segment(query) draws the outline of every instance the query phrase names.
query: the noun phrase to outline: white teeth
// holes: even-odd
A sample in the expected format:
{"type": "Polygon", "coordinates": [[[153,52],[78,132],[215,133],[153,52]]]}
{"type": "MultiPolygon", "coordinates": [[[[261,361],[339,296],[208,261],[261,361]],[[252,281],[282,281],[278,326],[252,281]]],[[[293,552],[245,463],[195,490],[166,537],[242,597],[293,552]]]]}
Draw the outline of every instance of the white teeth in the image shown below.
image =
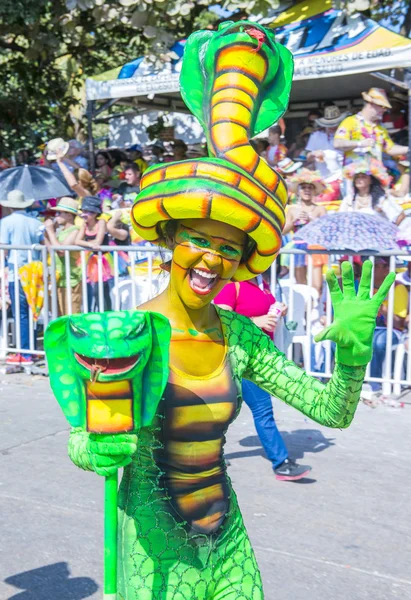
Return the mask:
{"type": "Polygon", "coordinates": [[[199,275],[205,278],[211,279],[215,279],[217,276],[217,274],[215,273],[208,272],[201,270],[193,268],[193,271],[199,275]]]}

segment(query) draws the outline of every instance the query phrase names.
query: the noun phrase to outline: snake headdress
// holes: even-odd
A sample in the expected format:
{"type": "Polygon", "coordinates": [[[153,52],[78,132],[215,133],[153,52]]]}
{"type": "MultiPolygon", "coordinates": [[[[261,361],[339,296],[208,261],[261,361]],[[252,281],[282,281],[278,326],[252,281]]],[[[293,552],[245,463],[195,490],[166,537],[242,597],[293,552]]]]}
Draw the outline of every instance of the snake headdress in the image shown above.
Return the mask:
{"type": "Polygon", "coordinates": [[[269,127],[278,120],[287,108],[293,73],[293,59],[288,49],[276,42],[273,32],[250,22],[242,21],[238,23],[225,22],[215,31],[199,31],[189,36],[185,48],[180,82],[183,100],[204,127],[210,157],[158,165],[146,171],[141,182],[141,191],[132,210],[132,220],[135,230],[146,240],[156,243],[164,242],[161,223],[172,219],[207,218],[227,223],[246,232],[251,242],[248,253],[235,274],[235,281],[247,280],[268,269],[281,247],[281,232],[284,224],[287,190],[283,179],[254,151],[249,139],[269,127]]]}

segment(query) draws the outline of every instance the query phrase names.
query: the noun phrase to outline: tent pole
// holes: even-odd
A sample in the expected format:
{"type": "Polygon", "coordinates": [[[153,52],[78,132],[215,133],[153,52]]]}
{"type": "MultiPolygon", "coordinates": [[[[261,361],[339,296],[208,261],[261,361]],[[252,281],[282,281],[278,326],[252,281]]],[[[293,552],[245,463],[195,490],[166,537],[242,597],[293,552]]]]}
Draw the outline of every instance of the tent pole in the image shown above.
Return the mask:
{"type": "MultiPolygon", "coordinates": [[[[411,113],[411,69],[407,67],[404,71],[404,80],[407,84],[408,100],[408,122],[410,125],[411,113]]],[[[411,165],[411,128],[409,125],[408,132],[408,159],[411,165]]],[[[411,196],[411,176],[409,179],[409,193],[411,196]]]]}
{"type": "Polygon", "coordinates": [[[95,175],[95,164],[94,155],[95,147],[94,149],[93,127],[94,107],[95,103],[92,99],[91,101],[87,101],[87,108],[86,112],[87,118],[88,143],[89,163],[89,169],[92,174],[95,175]]]}

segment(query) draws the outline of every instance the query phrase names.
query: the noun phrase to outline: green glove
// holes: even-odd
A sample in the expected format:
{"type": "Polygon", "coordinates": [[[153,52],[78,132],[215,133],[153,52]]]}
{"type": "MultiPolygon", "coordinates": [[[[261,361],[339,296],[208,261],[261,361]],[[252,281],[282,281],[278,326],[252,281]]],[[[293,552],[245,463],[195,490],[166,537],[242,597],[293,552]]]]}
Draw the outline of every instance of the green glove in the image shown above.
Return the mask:
{"type": "Polygon", "coordinates": [[[350,366],[364,366],[371,360],[373,335],[375,329],[377,313],[395,279],[395,273],[389,273],[375,295],[370,299],[372,263],[368,260],[363,263],[362,275],[357,296],[355,291],[352,265],[348,262],[342,262],[342,274],[343,292],[333,271],[328,271],[326,277],[331,296],[334,313],[334,320],[332,324],[324,329],[314,338],[316,342],[327,340],[335,342],[337,346],[336,361],[342,364],[350,366]]]}
{"type": "Polygon", "coordinates": [[[91,433],[87,445],[87,449],[90,461],[93,469],[98,475],[107,476],[114,474],[117,469],[127,466],[132,461],[132,455],[136,452],[137,446],[137,436],[133,434],[122,434],[104,435],[91,433]]]}

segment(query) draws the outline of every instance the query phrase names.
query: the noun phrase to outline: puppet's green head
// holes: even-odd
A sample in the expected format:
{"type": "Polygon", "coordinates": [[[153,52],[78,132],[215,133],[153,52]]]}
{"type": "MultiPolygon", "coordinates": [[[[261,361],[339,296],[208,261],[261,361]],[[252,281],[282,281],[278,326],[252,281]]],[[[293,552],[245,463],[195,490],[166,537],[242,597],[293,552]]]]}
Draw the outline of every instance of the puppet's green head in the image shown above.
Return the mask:
{"type": "Polygon", "coordinates": [[[49,367],[51,387],[66,417],[72,426],[79,426],[91,431],[110,432],[131,431],[150,424],[162,395],[168,376],[168,352],[170,336],[170,326],[167,319],[155,313],[132,311],[93,313],[59,318],[51,323],[45,334],[45,348],[49,367]]]}

